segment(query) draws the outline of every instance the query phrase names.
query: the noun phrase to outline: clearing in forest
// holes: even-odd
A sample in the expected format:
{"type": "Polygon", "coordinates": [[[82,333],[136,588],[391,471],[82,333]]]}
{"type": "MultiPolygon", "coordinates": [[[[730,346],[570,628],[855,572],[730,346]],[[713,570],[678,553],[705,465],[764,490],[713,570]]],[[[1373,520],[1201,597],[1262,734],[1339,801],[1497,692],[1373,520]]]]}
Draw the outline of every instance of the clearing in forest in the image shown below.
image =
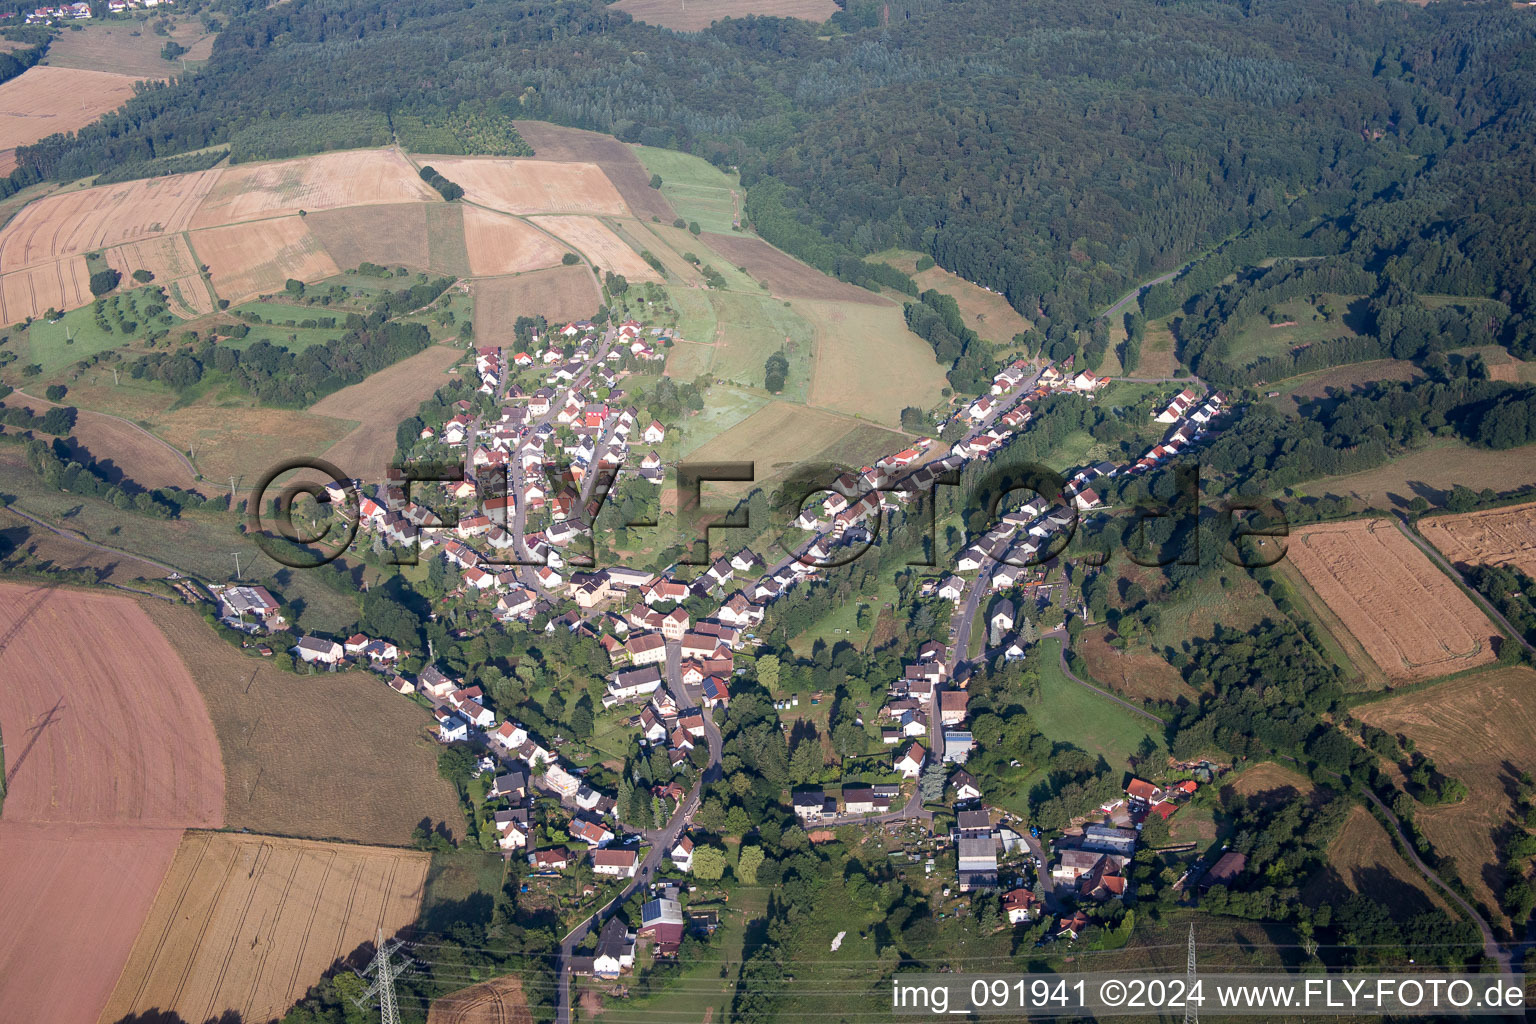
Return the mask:
{"type": "Polygon", "coordinates": [[[742,18],[754,15],[801,19],[816,24],[824,22],[839,9],[834,0],[701,0],[696,0],[692,8],[683,0],[620,0],[613,7],[629,14],[636,20],[680,31],[699,31],[724,18],[742,18]]]}
{"type": "Polygon", "coordinates": [[[1497,632],[1480,610],[1400,531],[1386,520],[1359,520],[1308,527],[1291,536],[1287,557],[1383,672],[1396,682],[1424,679],[1472,668],[1494,661],[1497,632]]]}

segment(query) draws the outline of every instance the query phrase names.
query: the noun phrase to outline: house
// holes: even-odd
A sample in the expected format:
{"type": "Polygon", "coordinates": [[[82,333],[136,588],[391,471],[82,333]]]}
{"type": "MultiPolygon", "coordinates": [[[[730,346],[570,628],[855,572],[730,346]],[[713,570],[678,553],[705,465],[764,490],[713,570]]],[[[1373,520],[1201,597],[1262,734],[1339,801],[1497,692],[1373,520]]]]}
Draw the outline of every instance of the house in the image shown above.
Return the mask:
{"type": "Polygon", "coordinates": [[[1162,790],[1153,784],[1138,778],[1132,778],[1125,788],[1125,792],[1133,800],[1149,804],[1160,800],[1162,796],[1162,790]]]}
{"type": "Polygon", "coordinates": [[[1121,828],[1107,825],[1089,824],[1084,827],[1082,840],[1079,845],[1082,849],[1114,854],[1119,856],[1128,857],[1134,853],[1138,834],[1134,828],[1121,828]]]}
{"type": "Polygon", "coordinates": [[[998,883],[997,854],[997,839],[990,834],[984,837],[962,837],[956,841],[959,890],[963,892],[996,888],[998,883]]]}
{"type": "Polygon", "coordinates": [[[920,775],[927,760],[928,752],[920,743],[914,742],[895,760],[894,769],[907,778],[915,778],[920,775]]]}
{"type": "Polygon", "coordinates": [[[469,723],[462,717],[445,709],[439,708],[433,713],[438,723],[438,740],[444,744],[466,741],[468,736],[469,723]]]}
{"type": "Polygon", "coordinates": [[[843,801],[845,814],[868,814],[874,812],[874,794],[872,789],[867,786],[851,787],[846,785],[843,790],[843,801]]]}
{"type": "Polygon", "coordinates": [[[601,931],[591,966],[593,976],[608,979],[618,978],[624,969],[632,969],[634,965],[634,937],[616,916],[608,920],[601,931]]]}
{"type": "Polygon", "coordinates": [[[499,834],[498,845],[504,850],[511,850],[525,848],[527,844],[530,828],[527,818],[528,814],[526,807],[495,811],[494,824],[499,834]]]}
{"type": "Polygon", "coordinates": [[[651,424],[645,429],[642,435],[644,441],[648,444],[652,445],[661,443],[665,437],[665,429],[658,421],[653,420],[651,424]]]}
{"type": "Polygon", "coordinates": [[[1074,912],[1070,917],[1060,918],[1057,923],[1057,930],[1053,937],[1060,938],[1064,936],[1071,940],[1076,940],[1089,925],[1090,921],[1086,914],[1080,910],[1074,912]]]}
{"type": "Polygon", "coordinates": [[[830,813],[835,814],[836,809],[835,804],[821,790],[811,790],[792,793],[792,805],[795,815],[803,821],[814,821],[830,813]]]}
{"type": "Polygon", "coordinates": [[[520,725],[511,721],[506,721],[490,737],[509,752],[516,752],[528,741],[529,737],[525,729],[520,725]]]}
{"type": "Polygon", "coordinates": [[[334,641],[312,636],[307,636],[300,639],[290,652],[308,664],[336,665],[342,661],[344,656],[343,645],[334,641]]]}
{"type": "Polygon", "coordinates": [[[639,666],[651,665],[665,661],[666,655],[665,645],[667,639],[662,635],[651,633],[640,633],[629,637],[624,644],[632,664],[639,666]]]}
{"type": "Polygon", "coordinates": [[[564,847],[556,847],[547,849],[535,851],[529,855],[529,863],[538,871],[563,871],[568,867],[571,861],[570,851],[564,847]]]}
{"type": "Polygon", "coordinates": [[[1003,898],[1003,907],[1010,924],[1017,924],[1027,922],[1032,919],[1033,910],[1036,899],[1031,891],[1024,889],[1014,889],[1005,894],[1003,898]]]}
{"type": "Polygon", "coordinates": [[[702,683],[703,700],[706,707],[712,709],[718,707],[728,706],[729,700],[729,693],[726,680],[719,676],[709,676],[702,683]]]}
{"type": "Polygon", "coordinates": [[[1170,817],[1179,809],[1179,805],[1165,800],[1152,805],[1148,810],[1148,815],[1155,815],[1165,821],[1170,817]]]}
{"type": "Polygon", "coordinates": [[[957,801],[966,801],[980,798],[981,792],[973,776],[963,769],[957,769],[951,777],[950,781],[955,790],[957,801]]]}
{"type": "Polygon", "coordinates": [[[651,937],[656,945],[656,953],[663,956],[675,954],[680,944],[684,929],[684,921],[680,903],[675,899],[663,897],[646,902],[641,909],[641,926],[637,934],[651,937]]]}
{"type": "Polygon", "coordinates": [[[1108,378],[1097,376],[1090,371],[1085,370],[1072,379],[1070,387],[1080,392],[1092,392],[1105,387],[1109,383],[1108,378]]]}
{"type": "Polygon", "coordinates": [[[278,614],[279,604],[266,588],[261,586],[230,586],[218,594],[223,617],[241,620],[248,614],[272,628],[280,628],[285,620],[278,614]]]}
{"type": "Polygon", "coordinates": [[[936,592],[941,599],[952,601],[958,601],[965,595],[965,580],[958,576],[950,576],[941,582],[936,592]]]}
{"type": "Polygon", "coordinates": [[[594,874],[615,877],[631,878],[635,876],[639,861],[637,850],[630,848],[595,848],[589,851],[594,874]]]}
{"type": "Polygon", "coordinates": [[[1015,626],[1015,607],[1012,601],[1005,598],[997,602],[993,607],[991,618],[991,626],[1000,633],[1010,630],[1015,626]]]}
{"type": "Polygon", "coordinates": [[[1246,867],[1246,855],[1233,851],[1223,854],[1199,881],[1199,888],[1202,893],[1216,885],[1228,886],[1242,874],[1246,867]]]}
{"type": "Polygon", "coordinates": [[[991,821],[989,812],[982,808],[966,810],[961,810],[956,813],[955,833],[957,838],[982,838],[994,835],[995,829],[991,821]]]}
{"type": "Polygon", "coordinates": [[[939,699],[939,712],[941,725],[958,725],[967,718],[969,693],[964,690],[951,690],[947,689],[940,692],[939,699]]]}
{"type": "Polygon", "coordinates": [[[573,837],[587,843],[590,848],[599,848],[606,847],[615,837],[613,832],[600,822],[579,816],[572,819],[568,832],[573,837]]]}
{"type": "Polygon", "coordinates": [[[653,665],[617,673],[608,684],[606,702],[610,698],[620,702],[655,693],[661,686],[661,671],[653,665]]]}
{"type": "Polygon", "coordinates": [[[678,607],[669,612],[663,619],[661,629],[665,640],[680,641],[687,630],[691,619],[685,609],[678,607]]]}
{"type": "Polygon", "coordinates": [[[693,859],[694,844],[690,836],[682,835],[669,852],[669,856],[673,864],[679,871],[690,873],[693,859]]]}

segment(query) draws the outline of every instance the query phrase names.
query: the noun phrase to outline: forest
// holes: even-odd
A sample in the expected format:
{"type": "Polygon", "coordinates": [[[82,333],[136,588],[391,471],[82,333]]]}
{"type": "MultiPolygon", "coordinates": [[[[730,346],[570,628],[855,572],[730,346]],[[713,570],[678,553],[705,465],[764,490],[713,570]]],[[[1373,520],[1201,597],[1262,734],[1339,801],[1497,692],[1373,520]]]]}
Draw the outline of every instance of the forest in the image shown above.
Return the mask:
{"type": "Polygon", "coordinates": [[[1255,231],[1291,238],[1315,255],[1344,251],[1407,290],[1491,297],[1510,306],[1509,332],[1528,320],[1532,292],[1522,255],[1531,232],[1532,128],[1523,103],[1536,87],[1528,60],[1536,26],[1523,12],[1488,4],[1412,6],[1323,0],[1035,3],[1026,17],[1008,0],[899,2],[884,25],[868,3],[851,5],[824,27],[772,18],[728,19],[701,33],[678,33],[638,23],[596,0],[402,2],[384,9],[364,0],[235,5],[209,65],[172,83],[153,86],[98,124],[21,149],[10,189],[44,178],[66,180],[260,134],[287,121],[284,144],[317,150],[371,136],[381,118],[431,125],[467,104],[490,124],[503,115],[543,119],[697,153],[742,172],[749,216],[763,236],[820,267],[865,285],[902,285],[866,255],[894,245],[919,250],[966,278],[1001,291],[1022,313],[1084,323],[1139,282],[1255,231]]]}

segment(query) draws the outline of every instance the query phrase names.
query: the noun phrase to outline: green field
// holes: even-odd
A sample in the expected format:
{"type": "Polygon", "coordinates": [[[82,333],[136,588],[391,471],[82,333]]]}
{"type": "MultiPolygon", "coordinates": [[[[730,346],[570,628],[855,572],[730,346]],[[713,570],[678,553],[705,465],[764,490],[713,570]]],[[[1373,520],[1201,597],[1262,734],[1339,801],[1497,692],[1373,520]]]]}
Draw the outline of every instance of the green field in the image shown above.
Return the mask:
{"type": "Polygon", "coordinates": [[[1234,366],[1244,366],[1263,358],[1282,355],[1292,349],[1335,338],[1358,336],[1354,328],[1365,311],[1363,297],[1323,294],[1315,305],[1303,297],[1275,304],[1274,309],[1278,321],[1296,321],[1292,326],[1272,326],[1264,316],[1256,316],[1246,322],[1231,342],[1226,361],[1234,366]],[[1334,312],[1331,320],[1324,316],[1322,310],[1326,306],[1334,312]]]}
{"type": "Polygon", "coordinates": [[[126,313],[129,296],[135,301],[141,314],[136,321],[140,328],[131,337],[114,329],[108,332],[98,329],[93,304],[69,312],[56,322],[37,319],[21,333],[25,340],[26,352],[20,364],[35,363],[42,367],[42,376],[49,377],[72,363],[100,353],[123,347],[152,326],[158,328],[164,327],[157,314],[152,325],[142,313],[151,303],[158,304],[154,286],[119,293],[119,303],[126,313]]]}
{"type": "Polygon", "coordinates": [[[739,189],[738,179],[721,171],[701,158],[680,152],[641,146],[634,150],[648,172],[660,175],[663,180],[661,191],[682,219],[698,222],[704,231],[727,232],[733,229],[736,205],[732,192],[739,189]]]}
{"type": "Polygon", "coordinates": [[[1122,767],[1147,737],[1151,737],[1160,750],[1164,746],[1161,730],[1153,723],[1132,714],[1090,690],[1071,681],[1061,671],[1059,663],[1060,641],[1054,637],[1041,641],[1040,684],[1043,701],[1029,710],[1039,731],[1054,741],[1070,743],[1089,752],[1102,755],[1112,767],[1122,767]]]}
{"type": "Polygon", "coordinates": [[[717,352],[712,371],[714,376],[741,386],[760,389],[763,385],[766,359],[775,352],[784,350],[789,362],[790,370],[784,391],[779,397],[787,401],[804,403],[808,396],[812,365],[812,331],[809,324],[779,300],[732,291],[716,291],[709,296],[716,312],[721,345],[717,352]]]}

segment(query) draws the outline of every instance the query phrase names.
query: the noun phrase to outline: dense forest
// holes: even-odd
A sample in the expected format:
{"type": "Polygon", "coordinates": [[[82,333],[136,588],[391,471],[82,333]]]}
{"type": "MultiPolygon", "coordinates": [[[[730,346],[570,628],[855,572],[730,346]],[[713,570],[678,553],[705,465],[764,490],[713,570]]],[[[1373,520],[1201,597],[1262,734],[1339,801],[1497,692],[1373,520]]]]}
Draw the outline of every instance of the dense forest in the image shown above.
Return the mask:
{"type": "Polygon", "coordinates": [[[42,178],[69,179],[228,141],[253,140],[279,124],[295,144],[317,149],[337,144],[304,121],[370,137],[382,118],[446,125],[466,102],[489,118],[505,113],[606,131],[628,140],[687,149],[741,169],[751,217],[762,234],[826,270],[875,284],[865,255],[895,244],[918,249],[967,278],[1002,291],[1021,312],[1081,323],[1143,279],[1250,231],[1277,231],[1318,253],[1349,249],[1362,265],[1412,291],[1445,291],[1497,299],[1511,307],[1513,324],[1528,316],[1533,134],[1528,111],[1536,22],[1500,5],[1407,5],[1319,0],[1083,3],[968,0],[895,3],[884,26],[869,3],[855,4],[822,27],[778,19],[738,18],[689,35],[640,24],[595,0],[401,2],[382,7],[369,0],[299,0],[285,5],[235,4],[208,66],[176,82],[148,88],[122,111],[72,136],[56,136],[21,150],[11,188],[42,178]]]}

